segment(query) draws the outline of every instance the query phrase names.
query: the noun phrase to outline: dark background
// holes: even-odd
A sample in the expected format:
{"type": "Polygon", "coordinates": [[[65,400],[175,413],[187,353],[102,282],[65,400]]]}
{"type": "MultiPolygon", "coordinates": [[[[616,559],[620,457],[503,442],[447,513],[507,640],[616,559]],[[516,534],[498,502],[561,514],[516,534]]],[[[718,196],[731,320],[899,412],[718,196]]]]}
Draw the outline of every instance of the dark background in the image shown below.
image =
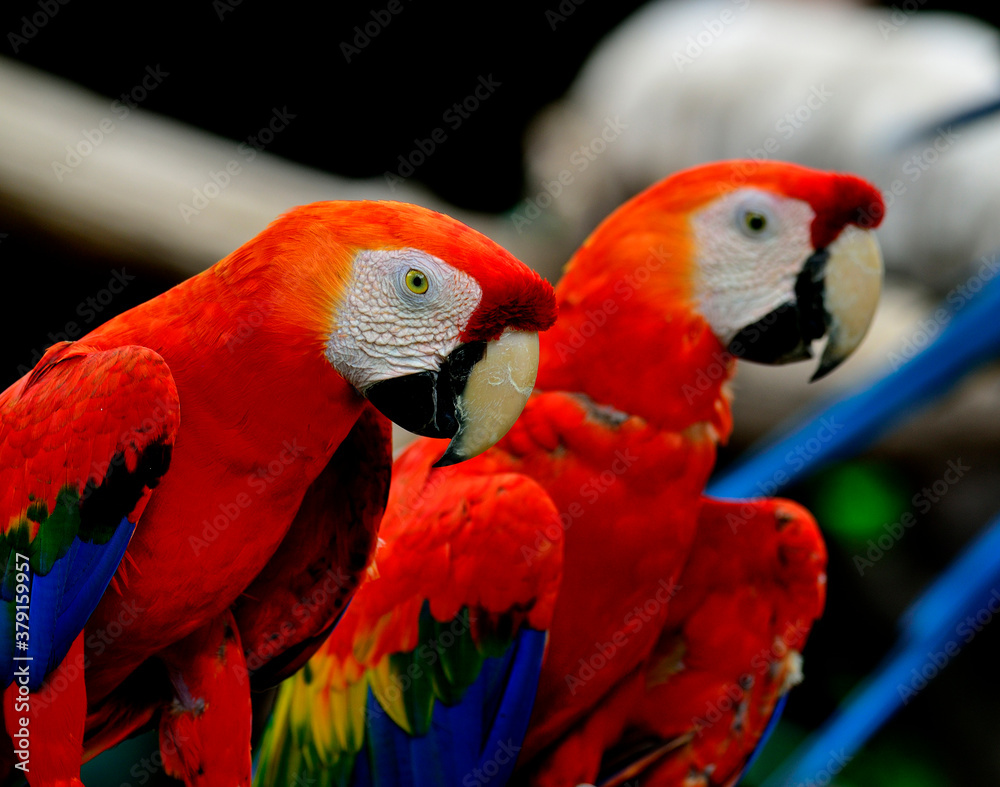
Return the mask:
{"type": "MultiPolygon", "coordinates": [[[[295,162],[350,177],[380,176],[441,123],[444,111],[474,91],[480,75],[501,83],[494,94],[418,170],[413,177],[459,208],[501,212],[514,206],[524,191],[522,136],[527,123],[543,107],[564,93],[594,45],[641,3],[635,0],[485,4],[398,1],[401,10],[347,63],[340,45],[390,4],[340,2],[318,11],[290,4],[199,2],[185,5],[70,1],[15,53],[7,34],[22,32],[22,17],[39,11],[39,2],[7,2],[0,11],[0,52],[113,99],[140,82],[147,66],[158,66],[171,75],[143,101],[143,108],[238,141],[266,125],[273,108],[285,108],[297,118],[267,149],[295,162]],[[552,9],[566,19],[545,16],[552,9]]],[[[921,693],[841,776],[837,784],[995,784],[998,778],[996,713],[998,632],[988,628],[931,687],[921,693]]],[[[798,735],[820,724],[852,685],[878,662],[895,638],[894,615],[900,605],[878,596],[891,590],[894,564],[909,572],[898,581],[905,587],[919,587],[948,561],[955,547],[944,545],[931,524],[909,534],[885,565],[888,581],[862,582],[839,543],[831,541],[830,602],[826,617],[816,628],[806,652],[807,681],[792,694],[785,725],[767,754],[777,757],[798,735]]],[[[108,285],[108,262],[13,216],[0,213],[0,290],[6,294],[0,313],[0,390],[10,384],[75,316],[80,299],[108,285]]],[[[123,261],[136,280],[109,307],[102,319],[145,300],[175,283],[177,278],[123,261]]],[[[904,500],[922,483],[904,466],[891,468],[904,500]]],[[[920,9],[958,10],[975,15],[974,3],[924,3],[920,9]]],[[[817,491],[808,485],[785,493],[809,504],[817,491]]]]}
{"type": "MultiPolygon", "coordinates": [[[[149,65],[170,74],[142,103],[142,107],[234,140],[244,140],[267,123],[274,108],[285,108],[297,118],[268,145],[269,152],[309,166],[350,177],[382,176],[442,123],[443,113],[474,91],[480,77],[490,77],[501,85],[416,171],[413,178],[459,208],[499,212],[512,208],[523,195],[522,139],[525,127],[539,110],[564,93],[597,41],[643,3],[636,0],[554,0],[550,2],[511,2],[495,7],[453,2],[424,3],[393,0],[401,10],[347,63],[340,44],[353,44],[356,32],[390,4],[342,2],[321,10],[239,0],[209,0],[177,6],[69,0],[30,38],[14,47],[9,35],[21,36],[25,20],[40,10],[39,1],[7,0],[0,11],[0,53],[72,81],[112,99],[140,83],[149,65]]],[[[47,335],[71,320],[81,295],[104,286],[106,259],[88,259],[80,249],[67,248],[42,228],[23,225],[0,212],[0,251],[6,292],[43,294],[46,308],[8,303],[0,321],[17,339],[0,347],[0,386],[14,381],[23,355],[51,343],[47,335]]],[[[145,272],[110,308],[122,311],[174,282],[145,272]]],[[[974,3],[935,3],[920,3],[921,10],[948,9],[973,14],[974,3]]]]}

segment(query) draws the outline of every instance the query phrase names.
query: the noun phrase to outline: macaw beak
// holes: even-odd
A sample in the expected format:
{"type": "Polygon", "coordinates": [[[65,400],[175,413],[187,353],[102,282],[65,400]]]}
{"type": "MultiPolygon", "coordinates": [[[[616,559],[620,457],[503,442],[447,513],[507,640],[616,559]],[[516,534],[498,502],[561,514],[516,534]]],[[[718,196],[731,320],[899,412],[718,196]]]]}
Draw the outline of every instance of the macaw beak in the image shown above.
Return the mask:
{"type": "Polygon", "coordinates": [[[496,341],[461,344],[444,361],[439,370],[416,373],[375,383],[363,393],[382,414],[406,430],[422,436],[452,439],[436,467],[452,465],[473,457],[488,449],[504,436],[520,415],[534,386],[539,360],[538,333],[507,330],[496,341]]]}
{"type": "Polygon", "coordinates": [[[780,364],[811,358],[813,341],[826,335],[828,339],[818,367],[810,381],[815,381],[827,375],[848,358],[861,343],[873,318],[879,300],[883,270],[882,256],[873,232],[848,224],[832,244],[809,257],[796,281],[793,300],[787,302],[760,320],[738,332],[729,345],[729,351],[737,357],[762,363],[780,364]]]}

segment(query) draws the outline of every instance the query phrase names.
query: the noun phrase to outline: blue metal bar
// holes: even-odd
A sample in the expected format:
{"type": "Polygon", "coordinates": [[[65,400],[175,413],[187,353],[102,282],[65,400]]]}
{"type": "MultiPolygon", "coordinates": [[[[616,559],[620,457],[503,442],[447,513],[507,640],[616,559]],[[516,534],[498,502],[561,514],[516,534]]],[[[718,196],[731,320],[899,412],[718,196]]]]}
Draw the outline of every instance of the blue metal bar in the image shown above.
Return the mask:
{"type": "Polygon", "coordinates": [[[905,613],[902,639],[879,667],[850,693],[836,713],[793,754],[789,761],[767,779],[763,787],[787,787],[820,783],[820,777],[831,761],[846,762],[902,706],[919,693],[977,633],[981,624],[975,621],[977,613],[987,611],[991,617],[1000,609],[1000,519],[998,515],[982,533],[905,613]]]}
{"type": "MultiPolygon", "coordinates": [[[[735,498],[772,494],[815,471],[819,466],[861,451],[917,409],[956,384],[960,378],[980,364],[1000,355],[1000,278],[994,275],[1000,271],[996,256],[984,259],[979,275],[948,295],[949,310],[939,310],[922,324],[925,335],[942,325],[937,337],[913,357],[838,400],[821,407],[730,468],[708,487],[714,497],[735,498]]],[[[797,750],[787,763],[767,780],[765,787],[818,784],[825,772],[829,780],[831,766],[840,767],[904,704],[930,681],[978,630],[967,619],[979,613],[1000,611],[1000,516],[916,599],[900,619],[899,642],[880,667],[847,697],[839,710],[797,750]]]]}
{"type": "MultiPolygon", "coordinates": [[[[984,282],[978,294],[963,300],[955,296],[948,297],[954,308],[947,310],[943,307],[924,321],[924,334],[939,328],[938,336],[909,360],[902,360],[902,349],[898,368],[888,370],[841,399],[825,405],[783,431],[784,435],[750,452],[709,485],[708,493],[714,497],[741,498],[773,494],[779,489],[803,478],[830,461],[856,454],[900,422],[918,408],[950,388],[965,374],[983,362],[1000,355],[1000,275],[984,282]]],[[[999,253],[983,264],[989,274],[1000,273],[999,253]]]]}

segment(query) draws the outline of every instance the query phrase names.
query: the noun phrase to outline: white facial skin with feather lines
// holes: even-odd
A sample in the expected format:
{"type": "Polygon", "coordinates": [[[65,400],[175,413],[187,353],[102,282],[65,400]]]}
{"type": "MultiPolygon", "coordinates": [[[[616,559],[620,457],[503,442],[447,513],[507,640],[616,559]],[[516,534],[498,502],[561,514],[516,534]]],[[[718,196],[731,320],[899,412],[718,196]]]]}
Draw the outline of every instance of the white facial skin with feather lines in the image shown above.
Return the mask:
{"type": "Polygon", "coordinates": [[[694,290],[700,311],[722,343],[727,345],[742,328],[763,318],[783,304],[795,301],[795,282],[805,262],[815,250],[811,241],[811,225],[815,214],[809,204],[799,200],[779,197],[757,189],[740,189],[717,199],[692,217],[695,247],[701,250],[696,268],[700,272],[694,290]]]}
{"type": "Polygon", "coordinates": [[[459,336],[480,303],[482,291],[475,279],[438,258],[417,249],[360,251],[353,261],[351,275],[334,317],[335,327],[327,343],[326,358],[360,392],[377,382],[425,371],[438,371],[442,362],[460,343],[459,336]]]}

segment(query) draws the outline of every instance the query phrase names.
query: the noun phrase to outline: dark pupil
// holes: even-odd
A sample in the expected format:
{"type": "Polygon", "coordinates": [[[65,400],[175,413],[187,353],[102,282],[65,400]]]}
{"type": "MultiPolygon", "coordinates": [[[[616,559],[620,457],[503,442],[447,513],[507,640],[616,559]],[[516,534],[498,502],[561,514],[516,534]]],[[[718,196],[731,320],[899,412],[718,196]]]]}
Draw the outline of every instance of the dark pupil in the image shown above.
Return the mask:
{"type": "Polygon", "coordinates": [[[758,214],[751,214],[748,218],[748,225],[752,230],[757,231],[762,230],[765,225],[765,221],[764,217],[758,214]]]}
{"type": "Polygon", "coordinates": [[[423,277],[418,274],[414,274],[412,278],[413,285],[417,288],[422,287],[423,283],[423,277]]]}

